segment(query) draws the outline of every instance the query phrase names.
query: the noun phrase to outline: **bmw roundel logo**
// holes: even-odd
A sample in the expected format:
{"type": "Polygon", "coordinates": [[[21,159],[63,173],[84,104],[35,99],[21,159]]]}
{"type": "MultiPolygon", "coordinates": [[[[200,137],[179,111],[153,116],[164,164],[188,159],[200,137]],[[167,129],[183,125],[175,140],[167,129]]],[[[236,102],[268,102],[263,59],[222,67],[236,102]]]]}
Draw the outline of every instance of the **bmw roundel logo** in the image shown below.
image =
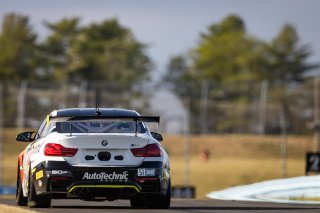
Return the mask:
{"type": "Polygon", "coordinates": [[[101,143],[102,146],[107,146],[108,144],[108,142],[105,138],[101,143]]]}

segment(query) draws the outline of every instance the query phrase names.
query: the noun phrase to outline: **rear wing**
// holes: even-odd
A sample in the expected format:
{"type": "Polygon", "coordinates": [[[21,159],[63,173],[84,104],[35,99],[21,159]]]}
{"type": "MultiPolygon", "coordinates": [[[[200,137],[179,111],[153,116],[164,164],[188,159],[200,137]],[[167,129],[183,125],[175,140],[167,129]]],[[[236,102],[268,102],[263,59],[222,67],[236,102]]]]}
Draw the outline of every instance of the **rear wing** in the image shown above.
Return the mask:
{"type": "Polygon", "coordinates": [[[49,120],[57,118],[66,118],[71,121],[76,120],[96,119],[116,119],[127,120],[131,120],[137,122],[145,122],[156,123],[160,123],[160,116],[106,116],[102,115],[92,116],[83,116],[79,115],[81,116],[68,117],[70,116],[49,116],[49,120]]]}
{"type": "MultiPolygon", "coordinates": [[[[67,121],[71,121],[69,125],[72,125],[72,121],[83,120],[91,120],[89,119],[95,120],[106,119],[125,120],[134,121],[135,123],[135,136],[137,136],[138,121],[139,122],[150,122],[157,123],[159,126],[160,121],[160,117],[158,116],[150,116],[130,115],[116,115],[118,116],[111,114],[104,114],[97,108],[94,114],[93,113],[88,115],[87,113],[85,114],[74,114],[58,115],[57,113],[48,115],[47,118],[47,125],[49,124],[51,119],[66,119],[67,121]]],[[[70,129],[70,136],[71,134],[71,127],[70,129]]]]}

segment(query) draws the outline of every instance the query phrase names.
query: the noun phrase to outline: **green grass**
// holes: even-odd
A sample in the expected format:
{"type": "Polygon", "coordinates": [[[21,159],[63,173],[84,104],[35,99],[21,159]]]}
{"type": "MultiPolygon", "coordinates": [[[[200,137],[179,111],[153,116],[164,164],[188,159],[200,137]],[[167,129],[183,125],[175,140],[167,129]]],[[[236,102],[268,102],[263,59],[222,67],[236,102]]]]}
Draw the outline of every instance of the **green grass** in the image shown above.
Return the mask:
{"type": "MultiPolygon", "coordinates": [[[[190,149],[190,172],[188,176],[189,184],[196,186],[197,194],[197,198],[203,198],[208,192],[242,184],[247,184],[272,179],[281,178],[281,167],[280,150],[281,138],[273,136],[235,135],[211,135],[207,136],[192,136],[190,139],[191,144],[190,149]],[[200,153],[205,149],[210,150],[210,159],[206,162],[200,158],[200,153]]],[[[289,136],[288,140],[288,148],[287,177],[291,177],[304,175],[305,167],[305,152],[312,150],[312,137],[289,136]]],[[[164,135],[164,140],[163,144],[169,153],[171,162],[172,185],[181,185],[185,184],[184,175],[184,137],[172,135],[164,135]]],[[[18,154],[25,148],[28,143],[23,143],[15,142],[16,129],[5,129],[4,156],[4,182],[9,185],[15,185],[18,154]]]]}
{"type": "Polygon", "coordinates": [[[7,205],[0,204],[0,212],[13,213],[35,213],[35,211],[31,211],[31,210],[24,209],[17,207],[15,207],[7,205]]]}
{"type": "MultiPolygon", "coordinates": [[[[204,197],[209,191],[219,190],[233,186],[252,183],[267,180],[281,178],[281,157],[280,150],[281,138],[273,136],[264,137],[251,135],[213,135],[209,136],[191,136],[191,140],[190,156],[191,154],[190,165],[189,183],[196,186],[198,198],[204,197]],[[210,158],[208,162],[201,159],[200,154],[203,149],[210,150],[210,158]]],[[[288,142],[287,177],[291,177],[304,175],[305,169],[305,152],[312,149],[312,137],[290,136],[288,142]]],[[[172,181],[173,185],[179,184],[184,184],[184,137],[166,135],[164,144],[170,155],[171,161],[172,181]]]]}
{"type": "Polygon", "coordinates": [[[11,185],[15,185],[17,169],[17,161],[19,153],[24,150],[24,149],[28,144],[29,143],[15,141],[15,137],[19,130],[15,129],[4,129],[4,144],[3,149],[4,153],[3,160],[3,180],[4,184],[11,185]]]}
{"type": "Polygon", "coordinates": [[[320,202],[320,197],[291,197],[288,199],[292,200],[297,201],[313,201],[320,202]]]}

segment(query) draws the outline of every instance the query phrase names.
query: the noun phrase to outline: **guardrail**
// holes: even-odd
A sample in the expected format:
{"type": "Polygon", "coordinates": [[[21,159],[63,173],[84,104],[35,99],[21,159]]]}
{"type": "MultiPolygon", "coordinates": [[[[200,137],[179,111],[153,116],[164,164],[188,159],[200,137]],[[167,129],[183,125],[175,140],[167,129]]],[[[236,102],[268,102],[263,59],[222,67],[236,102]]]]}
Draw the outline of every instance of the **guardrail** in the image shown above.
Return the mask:
{"type": "Polygon", "coordinates": [[[2,195],[15,194],[16,192],[15,191],[15,187],[1,186],[0,187],[0,195],[2,195]]]}

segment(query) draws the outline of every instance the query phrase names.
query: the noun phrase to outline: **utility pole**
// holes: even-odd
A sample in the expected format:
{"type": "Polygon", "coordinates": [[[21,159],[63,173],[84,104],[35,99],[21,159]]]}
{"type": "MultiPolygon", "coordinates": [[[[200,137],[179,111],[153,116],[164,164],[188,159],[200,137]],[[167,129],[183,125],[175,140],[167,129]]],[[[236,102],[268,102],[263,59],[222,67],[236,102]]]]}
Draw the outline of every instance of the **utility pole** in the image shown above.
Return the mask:
{"type": "Polygon", "coordinates": [[[78,108],[79,106],[81,108],[86,107],[86,103],[87,89],[87,85],[88,85],[87,81],[81,81],[81,83],[79,87],[79,97],[78,108]]]}
{"type": "Polygon", "coordinates": [[[21,83],[19,91],[17,98],[17,118],[17,126],[19,130],[23,129],[24,128],[25,120],[25,101],[26,93],[28,82],[24,80],[21,83]]]}
{"type": "Polygon", "coordinates": [[[61,86],[60,93],[61,97],[60,95],[59,108],[66,108],[67,106],[68,95],[69,89],[67,84],[68,83],[64,81],[61,86]]]}
{"type": "Polygon", "coordinates": [[[209,87],[209,83],[207,80],[203,80],[201,84],[201,109],[200,113],[201,117],[201,134],[207,134],[208,132],[208,121],[207,116],[208,118],[208,103],[209,87]]]}
{"type": "Polygon", "coordinates": [[[190,110],[191,100],[189,97],[187,101],[187,106],[188,106],[186,110],[187,111],[185,119],[184,130],[184,183],[187,187],[189,185],[190,181],[190,145],[191,147],[190,138],[190,110]]]}
{"type": "Polygon", "coordinates": [[[260,95],[259,112],[259,121],[258,130],[259,134],[265,135],[265,128],[266,118],[265,120],[266,114],[266,110],[267,98],[268,86],[268,82],[264,80],[261,84],[260,95]]]}
{"type": "Polygon", "coordinates": [[[286,118],[285,114],[284,109],[282,109],[280,117],[280,121],[281,135],[282,140],[281,143],[281,174],[282,178],[285,178],[287,175],[287,127],[286,118]]]}
{"type": "Polygon", "coordinates": [[[1,83],[0,84],[0,185],[2,185],[3,181],[3,148],[4,138],[3,129],[4,125],[3,112],[3,87],[1,83]]]}
{"type": "Polygon", "coordinates": [[[315,77],[314,80],[314,125],[313,123],[314,129],[313,145],[315,153],[320,151],[319,142],[320,137],[319,133],[320,117],[320,111],[319,113],[320,108],[319,91],[320,81],[319,77],[315,77]]]}

